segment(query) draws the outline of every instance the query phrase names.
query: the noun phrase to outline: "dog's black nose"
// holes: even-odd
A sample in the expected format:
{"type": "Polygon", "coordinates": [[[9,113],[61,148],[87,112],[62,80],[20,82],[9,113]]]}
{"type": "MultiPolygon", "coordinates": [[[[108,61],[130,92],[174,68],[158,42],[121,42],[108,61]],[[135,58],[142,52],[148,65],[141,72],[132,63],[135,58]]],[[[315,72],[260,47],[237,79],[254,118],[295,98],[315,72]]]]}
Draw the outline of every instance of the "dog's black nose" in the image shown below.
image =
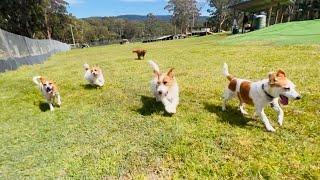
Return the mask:
{"type": "Polygon", "coordinates": [[[162,91],[158,91],[159,95],[163,94],[162,93],[162,91]]]}
{"type": "Polygon", "coordinates": [[[296,100],[300,100],[301,98],[301,96],[297,96],[296,99],[296,100]]]}

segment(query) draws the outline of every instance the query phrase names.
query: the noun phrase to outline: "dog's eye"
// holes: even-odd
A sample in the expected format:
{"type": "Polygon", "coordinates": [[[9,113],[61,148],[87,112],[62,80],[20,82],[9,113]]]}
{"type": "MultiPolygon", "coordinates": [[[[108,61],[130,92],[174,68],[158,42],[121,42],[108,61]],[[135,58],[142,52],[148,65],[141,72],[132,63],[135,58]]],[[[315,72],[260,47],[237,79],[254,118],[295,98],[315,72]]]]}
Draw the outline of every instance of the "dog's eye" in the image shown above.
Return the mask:
{"type": "Polygon", "coordinates": [[[162,83],[158,81],[157,84],[160,85],[162,83]]]}
{"type": "Polygon", "coordinates": [[[49,85],[52,85],[52,83],[49,83],[49,85]]]}
{"type": "Polygon", "coordinates": [[[43,86],[47,86],[47,84],[43,84],[43,86]]]}
{"type": "Polygon", "coordinates": [[[290,87],[287,87],[283,89],[286,91],[290,91],[290,87]]]}
{"type": "Polygon", "coordinates": [[[167,83],[167,81],[164,81],[163,84],[166,85],[167,83]]]}

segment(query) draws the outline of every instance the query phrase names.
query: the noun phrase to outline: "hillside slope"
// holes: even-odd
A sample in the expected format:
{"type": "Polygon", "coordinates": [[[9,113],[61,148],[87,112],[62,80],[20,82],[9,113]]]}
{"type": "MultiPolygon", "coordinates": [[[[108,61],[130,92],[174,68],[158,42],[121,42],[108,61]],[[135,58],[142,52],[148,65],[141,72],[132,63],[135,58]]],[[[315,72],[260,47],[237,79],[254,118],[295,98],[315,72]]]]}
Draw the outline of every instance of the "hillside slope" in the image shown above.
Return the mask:
{"type": "Polygon", "coordinates": [[[309,44],[320,43],[320,19],[317,20],[303,21],[284,23],[275,25],[259,30],[244,34],[237,35],[231,36],[221,43],[232,44],[243,43],[255,41],[267,43],[284,44],[309,44]]]}

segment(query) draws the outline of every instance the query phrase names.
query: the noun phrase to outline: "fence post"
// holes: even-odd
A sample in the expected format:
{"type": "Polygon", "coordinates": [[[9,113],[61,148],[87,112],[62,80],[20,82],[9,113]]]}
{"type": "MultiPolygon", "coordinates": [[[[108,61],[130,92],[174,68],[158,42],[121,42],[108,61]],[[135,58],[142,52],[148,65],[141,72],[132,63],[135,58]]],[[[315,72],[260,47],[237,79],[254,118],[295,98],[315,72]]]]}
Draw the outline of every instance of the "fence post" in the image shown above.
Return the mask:
{"type": "Polygon", "coordinates": [[[27,42],[27,37],[24,37],[24,41],[26,45],[27,49],[29,53],[29,56],[32,56],[33,55],[33,51],[30,51],[29,46],[27,42]]]}
{"type": "Polygon", "coordinates": [[[8,53],[11,58],[12,56],[12,55],[7,41],[4,35],[3,36],[3,31],[4,30],[0,29],[0,38],[4,45],[6,49],[6,53],[8,53]]]}

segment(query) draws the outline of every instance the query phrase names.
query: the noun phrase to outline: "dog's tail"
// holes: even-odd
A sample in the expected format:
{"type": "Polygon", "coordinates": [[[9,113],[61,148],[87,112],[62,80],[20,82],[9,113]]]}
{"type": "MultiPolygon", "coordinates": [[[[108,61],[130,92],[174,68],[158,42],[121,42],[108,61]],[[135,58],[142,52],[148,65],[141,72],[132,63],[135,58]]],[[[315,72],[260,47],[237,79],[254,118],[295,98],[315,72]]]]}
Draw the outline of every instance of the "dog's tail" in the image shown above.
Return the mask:
{"type": "Polygon", "coordinates": [[[153,61],[151,60],[150,59],[149,63],[153,69],[154,71],[154,72],[159,74],[160,72],[159,66],[153,61]]]}
{"type": "Polygon", "coordinates": [[[40,82],[41,76],[35,76],[34,78],[33,76],[33,81],[36,85],[40,85],[40,82]]]}
{"type": "Polygon", "coordinates": [[[85,63],[83,66],[85,70],[88,70],[90,68],[89,64],[85,63]]]}
{"type": "Polygon", "coordinates": [[[229,74],[228,67],[229,66],[225,63],[224,62],[223,69],[223,74],[226,78],[227,76],[227,78],[230,82],[234,77],[233,75],[229,74]]]}

